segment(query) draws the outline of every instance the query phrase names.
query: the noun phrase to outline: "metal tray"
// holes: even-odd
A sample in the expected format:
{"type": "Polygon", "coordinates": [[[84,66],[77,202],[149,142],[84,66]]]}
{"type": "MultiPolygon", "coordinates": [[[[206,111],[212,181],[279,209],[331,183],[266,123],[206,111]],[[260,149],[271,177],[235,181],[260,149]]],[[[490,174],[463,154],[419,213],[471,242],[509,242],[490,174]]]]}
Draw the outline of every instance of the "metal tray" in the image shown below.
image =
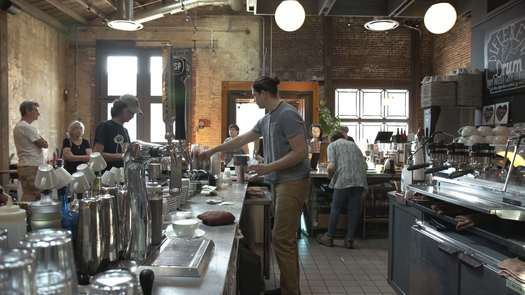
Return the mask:
{"type": "Polygon", "coordinates": [[[153,270],[156,276],[195,277],[202,277],[205,273],[213,252],[214,244],[212,240],[206,239],[175,239],[167,238],[158,250],[150,255],[150,256],[143,265],[139,266],[139,271],[143,269],[149,269],[153,270]]]}

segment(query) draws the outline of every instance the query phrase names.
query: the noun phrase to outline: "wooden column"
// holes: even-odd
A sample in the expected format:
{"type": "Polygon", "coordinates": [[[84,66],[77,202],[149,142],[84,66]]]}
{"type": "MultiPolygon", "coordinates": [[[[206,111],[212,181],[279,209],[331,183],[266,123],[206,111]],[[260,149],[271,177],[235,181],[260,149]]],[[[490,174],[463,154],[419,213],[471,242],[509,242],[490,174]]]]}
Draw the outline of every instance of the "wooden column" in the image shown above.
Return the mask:
{"type": "MultiPolygon", "coordinates": [[[[9,116],[8,93],[8,71],[7,48],[7,13],[0,10],[0,144],[0,170],[7,170],[9,167],[9,116]]],[[[8,179],[8,175],[2,175],[0,179],[0,183],[3,184],[7,183],[8,179]]]]}

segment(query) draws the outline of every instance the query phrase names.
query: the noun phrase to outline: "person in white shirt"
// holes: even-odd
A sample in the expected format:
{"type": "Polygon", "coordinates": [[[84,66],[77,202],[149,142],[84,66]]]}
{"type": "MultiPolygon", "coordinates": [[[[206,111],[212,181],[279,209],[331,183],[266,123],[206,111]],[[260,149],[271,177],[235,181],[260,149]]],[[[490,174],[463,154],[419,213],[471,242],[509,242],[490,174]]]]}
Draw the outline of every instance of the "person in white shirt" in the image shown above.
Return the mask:
{"type": "Polygon", "coordinates": [[[15,126],[13,133],[14,141],[18,157],[18,169],[17,167],[18,176],[22,186],[23,194],[20,201],[33,201],[37,199],[39,195],[39,191],[34,184],[35,178],[39,165],[44,163],[43,149],[48,148],[48,143],[40,134],[37,128],[30,124],[37,120],[40,114],[38,109],[39,104],[32,101],[25,101],[21,103],[19,108],[22,118],[15,126]]]}

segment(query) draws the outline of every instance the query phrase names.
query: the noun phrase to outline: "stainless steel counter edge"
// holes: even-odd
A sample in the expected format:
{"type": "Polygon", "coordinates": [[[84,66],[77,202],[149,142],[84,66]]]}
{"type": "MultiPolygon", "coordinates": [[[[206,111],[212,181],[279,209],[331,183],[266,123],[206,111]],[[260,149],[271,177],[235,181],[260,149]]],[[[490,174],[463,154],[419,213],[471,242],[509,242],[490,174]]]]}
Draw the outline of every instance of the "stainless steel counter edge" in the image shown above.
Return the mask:
{"type": "Polygon", "coordinates": [[[206,271],[201,278],[163,277],[156,277],[154,282],[153,291],[153,295],[200,294],[222,294],[227,279],[228,267],[234,244],[238,223],[241,217],[247,186],[247,184],[240,184],[234,183],[231,187],[218,191],[218,196],[208,196],[198,195],[190,199],[187,204],[186,209],[191,210],[194,216],[196,216],[208,210],[223,210],[231,212],[236,217],[235,224],[231,225],[214,227],[203,225],[200,228],[206,232],[204,237],[213,241],[215,245],[212,256],[206,271]],[[234,204],[222,206],[206,204],[206,199],[222,197],[224,201],[232,202],[234,204]]]}

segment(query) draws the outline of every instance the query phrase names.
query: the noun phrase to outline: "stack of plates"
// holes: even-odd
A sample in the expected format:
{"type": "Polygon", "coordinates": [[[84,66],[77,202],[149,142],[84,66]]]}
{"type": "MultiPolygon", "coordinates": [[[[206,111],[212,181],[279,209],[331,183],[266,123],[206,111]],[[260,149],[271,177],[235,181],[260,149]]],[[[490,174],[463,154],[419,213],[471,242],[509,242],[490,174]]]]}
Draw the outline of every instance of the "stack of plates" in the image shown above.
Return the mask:
{"type": "Polygon", "coordinates": [[[190,185],[190,180],[187,178],[183,178],[182,181],[181,193],[181,197],[187,200],[188,199],[192,197],[189,195],[190,185]]]}
{"type": "Polygon", "coordinates": [[[166,201],[167,213],[170,213],[176,211],[180,204],[179,205],[180,194],[178,193],[176,194],[164,194],[163,197],[166,201]]]}

